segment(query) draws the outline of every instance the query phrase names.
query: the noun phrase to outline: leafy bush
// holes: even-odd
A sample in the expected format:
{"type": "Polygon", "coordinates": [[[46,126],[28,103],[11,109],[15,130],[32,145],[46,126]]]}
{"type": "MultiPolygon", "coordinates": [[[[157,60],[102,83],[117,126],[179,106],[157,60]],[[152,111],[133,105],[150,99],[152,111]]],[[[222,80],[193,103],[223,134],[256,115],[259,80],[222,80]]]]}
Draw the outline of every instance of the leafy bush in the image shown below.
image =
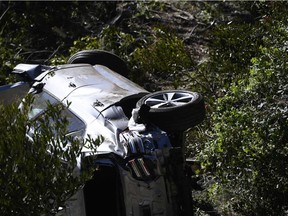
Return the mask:
{"type": "Polygon", "coordinates": [[[131,57],[131,61],[133,64],[134,74],[132,74],[132,77],[139,82],[143,77],[140,76],[149,74],[155,77],[171,80],[173,81],[176,88],[178,87],[177,83],[182,76],[186,75],[187,71],[193,66],[193,62],[189,54],[185,48],[184,42],[174,34],[171,30],[163,28],[154,28],[152,34],[146,38],[147,43],[142,46],[136,48],[131,57]]]}
{"type": "MultiPolygon", "coordinates": [[[[77,174],[77,158],[81,151],[84,141],[65,136],[68,122],[67,119],[62,117],[61,113],[64,107],[54,107],[50,105],[45,115],[40,119],[33,121],[28,119],[29,105],[32,98],[27,97],[21,112],[15,104],[0,106],[0,115],[1,119],[0,128],[0,162],[1,166],[0,183],[0,210],[2,215],[43,215],[55,214],[58,210],[58,206],[64,206],[65,201],[73,195],[77,190],[90,176],[89,170],[77,174]],[[25,135],[31,128],[35,129],[33,137],[29,138],[25,135]],[[53,121],[53,125],[49,124],[53,121]]],[[[94,144],[99,143],[96,140],[94,144]]]]}
{"type": "Polygon", "coordinates": [[[122,32],[121,30],[117,28],[112,26],[107,26],[109,27],[104,28],[101,32],[97,37],[94,37],[86,36],[74,41],[73,46],[69,49],[70,54],[73,54],[82,50],[88,49],[97,49],[106,50],[116,54],[123,58],[125,60],[127,60],[128,55],[130,54],[131,50],[129,49],[135,40],[135,39],[131,34],[122,32]]]}
{"type": "MultiPolygon", "coordinates": [[[[210,137],[200,151],[199,155],[207,169],[211,171],[214,178],[213,183],[206,188],[207,199],[216,206],[219,212],[223,215],[235,214],[240,215],[286,215],[288,208],[287,202],[288,192],[287,170],[288,164],[288,153],[287,148],[288,138],[287,133],[288,123],[287,119],[288,115],[287,90],[288,85],[287,72],[287,46],[288,34],[286,24],[279,20],[266,20],[260,20],[259,29],[255,29],[248,34],[250,38],[262,31],[261,38],[250,51],[244,50],[232,51],[227,47],[232,56],[237,55],[235,72],[230,75],[222,73],[223,79],[229,78],[230,82],[225,81],[228,85],[219,85],[223,95],[216,95],[211,116],[211,128],[209,133],[210,137]],[[237,67],[238,63],[243,63],[242,67],[237,67]]],[[[218,64],[219,71],[225,69],[227,64],[218,64]]],[[[232,43],[234,39],[224,38],[232,43]]],[[[239,40],[243,38],[239,33],[239,40]]],[[[242,43],[249,43],[250,39],[242,43]]],[[[232,32],[230,36],[235,37],[232,32]]]]}

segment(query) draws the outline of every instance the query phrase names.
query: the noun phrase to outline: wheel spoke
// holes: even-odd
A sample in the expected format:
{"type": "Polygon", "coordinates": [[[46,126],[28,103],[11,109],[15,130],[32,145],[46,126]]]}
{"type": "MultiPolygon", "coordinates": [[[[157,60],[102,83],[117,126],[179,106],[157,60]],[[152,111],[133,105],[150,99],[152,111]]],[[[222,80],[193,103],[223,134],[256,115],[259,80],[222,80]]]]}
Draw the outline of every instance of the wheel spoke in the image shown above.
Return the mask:
{"type": "Polygon", "coordinates": [[[164,102],[167,100],[160,99],[153,97],[155,98],[149,98],[145,101],[148,102],[156,103],[159,102],[164,102]]]}
{"type": "Polygon", "coordinates": [[[170,104],[175,106],[179,106],[187,104],[186,102],[183,102],[171,101],[170,104]]]}
{"type": "Polygon", "coordinates": [[[172,92],[170,93],[166,93],[165,95],[166,97],[164,98],[168,101],[171,101],[175,94],[176,93],[172,92]]]}
{"type": "Polygon", "coordinates": [[[150,108],[158,108],[169,107],[169,106],[167,102],[163,102],[163,103],[156,104],[150,108]]]}
{"type": "Polygon", "coordinates": [[[148,99],[147,99],[145,103],[152,108],[159,108],[159,106],[161,106],[166,103],[166,101],[162,99],[154,98],[150,98],[148,99]]]}
{"type": "Polygon", "coordinates": [[[173,99],[172,101],[175,102],[180,102],[185,103],[190,102],[193,98],[193,97],[189,95],[185,95],[185,96],[173,99]]]}

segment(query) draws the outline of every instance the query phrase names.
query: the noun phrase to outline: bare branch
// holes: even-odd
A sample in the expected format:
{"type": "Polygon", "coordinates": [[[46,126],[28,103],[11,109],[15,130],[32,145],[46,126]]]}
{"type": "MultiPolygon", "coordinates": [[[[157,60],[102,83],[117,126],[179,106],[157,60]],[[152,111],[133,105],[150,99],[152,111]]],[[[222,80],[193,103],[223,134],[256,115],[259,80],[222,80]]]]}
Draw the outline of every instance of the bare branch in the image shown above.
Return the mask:
{"type": "Polygon", "coordinates": [[[0,18],[0,22],[2,19],[8,11],[10,8],[10,6],[7,7],[7,8],[3,13],[0,18]]]}

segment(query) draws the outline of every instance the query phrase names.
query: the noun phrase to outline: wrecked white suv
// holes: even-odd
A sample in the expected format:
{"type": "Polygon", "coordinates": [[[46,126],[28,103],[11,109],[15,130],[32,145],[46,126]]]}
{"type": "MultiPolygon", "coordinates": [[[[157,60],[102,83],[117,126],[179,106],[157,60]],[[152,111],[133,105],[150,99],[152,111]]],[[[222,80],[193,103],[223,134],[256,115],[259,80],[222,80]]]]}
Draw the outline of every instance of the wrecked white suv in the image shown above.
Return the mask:
{"type": "Polygon", "coordinates": [[[182,90],[172,90],[160,91],[151,93],[126,78],[128,72],[125,63],[117,56],[108,52],[96,50],[84,50],[73,55],[66,65],[51,66],[20,64],[15,67],[14,72],[25,78],[25,82],[5,86],[0,88],[0,101],[11,100],[12,96],[33,91],[35,99],[31,107],[30,117],[34,118],[40,115],[45,111],[48,101],[52,104],[62,103],[70,105],[65,112],[70,123],[68,127],[68,132],[84,139],[88,137],[94,138],[103,137],[103,141],[92,155],[90,148],[83,148],[78,169],[81,170],[83,164],[95,167],[94,175],[76,195],[70,200],[62,211],[60,215],[90,216],[100,212],[104,215],[119,216],[144,216],[161,215],[166,216],[193,215],[191,194],[190,175],[185,166],[183,135],[186,130],[200,123],[205,117],[204,101],[199,93],[182,90]]]}

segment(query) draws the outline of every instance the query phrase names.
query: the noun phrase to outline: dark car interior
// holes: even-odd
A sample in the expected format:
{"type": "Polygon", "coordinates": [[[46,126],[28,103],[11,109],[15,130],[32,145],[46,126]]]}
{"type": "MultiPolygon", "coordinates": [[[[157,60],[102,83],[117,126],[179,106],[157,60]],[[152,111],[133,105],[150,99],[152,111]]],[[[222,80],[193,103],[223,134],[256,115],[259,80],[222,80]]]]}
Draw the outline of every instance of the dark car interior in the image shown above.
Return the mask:
{"type": "Polygon", "coordinates": [[[114,216],[121,216],[125,215],[125,209],[123,199],[122,188],[120,178],[118,173],[116,167],[109,165],[97,165],[92,179],[86,182],[84,188],[84,194],[86,213],[87,216],[101,215],[114,216]]]}

